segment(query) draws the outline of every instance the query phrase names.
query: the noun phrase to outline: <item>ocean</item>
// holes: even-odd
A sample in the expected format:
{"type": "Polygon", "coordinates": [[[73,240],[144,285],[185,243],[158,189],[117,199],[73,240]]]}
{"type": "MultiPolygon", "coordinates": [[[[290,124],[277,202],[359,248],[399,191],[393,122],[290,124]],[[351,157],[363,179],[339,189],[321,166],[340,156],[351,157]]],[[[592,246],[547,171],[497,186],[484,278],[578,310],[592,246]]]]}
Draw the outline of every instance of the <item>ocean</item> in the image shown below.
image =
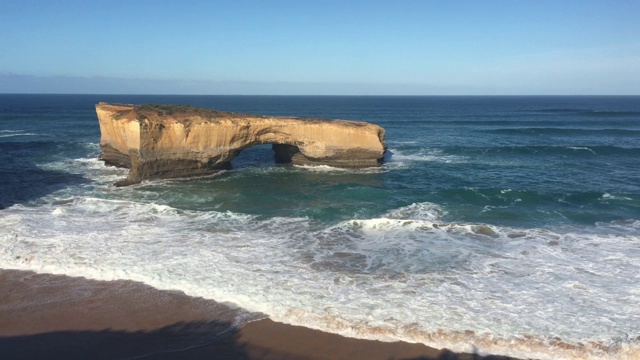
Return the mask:
{"type": "Polygon", "coordinates": [[[622,359],[640,355],[640,97],[542,96],[538,97],[224,96],[60,95],[4,95],[0,95],[0,206],[0,268],[87,277],[100,280],[128,279],[226,303],[246,310],[247,316],[237,319],[240,325],[260,313],[274,320],[358,338],[417,342],[439,348],[548,359],[563,358],[622,359]],[[125,103],[186,104],[231,112],[369,121],[385,128],[387,151],[383,167],[357,170],[275,164],[269,144],[246,149],[233,161],[233,169],[211,177],[152,181],[117,189],[112,183],[125,177],[128,170],[108,167],[98,160],[100,133],[94,105],[101,101],[125,103]]]}

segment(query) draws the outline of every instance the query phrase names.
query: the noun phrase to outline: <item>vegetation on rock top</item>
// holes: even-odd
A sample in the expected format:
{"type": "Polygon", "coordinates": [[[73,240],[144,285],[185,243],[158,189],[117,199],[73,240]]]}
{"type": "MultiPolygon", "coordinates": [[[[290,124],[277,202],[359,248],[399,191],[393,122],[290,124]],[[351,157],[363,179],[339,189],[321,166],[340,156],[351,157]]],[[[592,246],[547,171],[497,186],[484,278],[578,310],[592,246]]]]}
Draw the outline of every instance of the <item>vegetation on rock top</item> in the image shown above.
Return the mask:
{"type": "Polygon", "coordinates": [[[139,113],[153,113],[158,116],[185,115],[196,115],[205,118],[236,117],[242,116],[240,114],[220,111],[186,105],[143,104],[145,105],[135,105],[134,110],[139,113]]]}

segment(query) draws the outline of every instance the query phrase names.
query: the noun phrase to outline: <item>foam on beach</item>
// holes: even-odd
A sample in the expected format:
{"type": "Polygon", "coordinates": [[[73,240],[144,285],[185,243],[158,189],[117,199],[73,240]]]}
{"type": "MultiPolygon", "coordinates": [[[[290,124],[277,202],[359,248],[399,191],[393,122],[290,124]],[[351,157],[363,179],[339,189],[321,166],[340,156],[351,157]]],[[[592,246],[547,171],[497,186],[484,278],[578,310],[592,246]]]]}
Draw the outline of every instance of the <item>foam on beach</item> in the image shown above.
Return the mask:
{"type": "Polygon", "coordinates": [[[233,303],[250,311],[265,313],[274,320],[360,338],[390,341],[401,340],[457,351],[470,351],[469,344],[475,344],[480,352],[539,358],[557,358],[559,353],[568,358],[622,358],[636,350],[638,309],[627,304],[640,302],[637,275],[640,271],[637,261],[637,222],[602,224],[587,233],[570,229],[526,229],[443,221],[447,210],[432,203],[419,203],[390,211],[385,217],[344,221],[321,229],[310,218],[262,218],[230,212],[180,210],[166,205],[90,197],[72,197],[54,204],[35,207],[16,205],[1,212],[0,267],[107,280],[136,280],[160,289],[183,291],[189,295],[233,303]]]}

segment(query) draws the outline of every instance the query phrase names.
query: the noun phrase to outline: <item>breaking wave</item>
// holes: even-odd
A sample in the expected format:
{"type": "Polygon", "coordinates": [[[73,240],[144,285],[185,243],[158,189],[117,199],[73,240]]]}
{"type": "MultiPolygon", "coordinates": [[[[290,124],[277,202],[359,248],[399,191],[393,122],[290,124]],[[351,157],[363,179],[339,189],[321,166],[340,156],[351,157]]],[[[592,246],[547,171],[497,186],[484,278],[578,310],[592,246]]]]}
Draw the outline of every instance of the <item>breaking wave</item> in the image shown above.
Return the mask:
{"type": "Polygon", "coordinates": [[[102,280],[126,279],[140,281],[160,289],[182,290],[189,295],[231,302],[252,311],[265,313],[275,320],[361,338],[418,342],[467,352],[472,343],[480,352],[542,358],[557,358],[559,353],[568,358],[622,358],[622,354],[637,354],[637,326],[640,310],[628,305],[640,302],[637,221],[604,223],[587,232],[576,229],[527,229],[450,221],[447,210],[434,203],[417,203],[392,210],[378,218],[353,219],[322,227],[309,218],[265,218],[230,212],[179,210],[168,205],[72,196],[38,207],[15,205],[0,213],[1,239],[0,267],[79,276],[102,280]]]}

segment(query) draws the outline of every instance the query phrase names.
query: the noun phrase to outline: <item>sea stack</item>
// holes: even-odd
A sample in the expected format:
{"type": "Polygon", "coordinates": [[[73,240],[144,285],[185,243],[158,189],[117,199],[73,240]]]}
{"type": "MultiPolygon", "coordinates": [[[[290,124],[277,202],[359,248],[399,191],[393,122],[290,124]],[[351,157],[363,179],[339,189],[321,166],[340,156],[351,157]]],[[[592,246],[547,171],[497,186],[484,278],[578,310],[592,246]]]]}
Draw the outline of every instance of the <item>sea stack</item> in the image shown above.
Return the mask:
{"type": "Polygon", "coordinates": [[[301,165],[324,165],[347,168],[375,167],[381,165],[385,148],[384,142],[385,130],[380,126],[365,122],[287,117],[277,117],[232,113],[181,105],[136,105],[114,104],[101,102],[96,107],[101,133],[100,146],[102,150],[100,157],[106,164],[129,168],[130,172],[127,178],[115,184],[119,186],[134,184],[146,179],[154,179],[201,176],[209,175],[231,167],[231,160],[239,154],[242,149],[261,144],[272,144],[276,161],[301,165]]]}

